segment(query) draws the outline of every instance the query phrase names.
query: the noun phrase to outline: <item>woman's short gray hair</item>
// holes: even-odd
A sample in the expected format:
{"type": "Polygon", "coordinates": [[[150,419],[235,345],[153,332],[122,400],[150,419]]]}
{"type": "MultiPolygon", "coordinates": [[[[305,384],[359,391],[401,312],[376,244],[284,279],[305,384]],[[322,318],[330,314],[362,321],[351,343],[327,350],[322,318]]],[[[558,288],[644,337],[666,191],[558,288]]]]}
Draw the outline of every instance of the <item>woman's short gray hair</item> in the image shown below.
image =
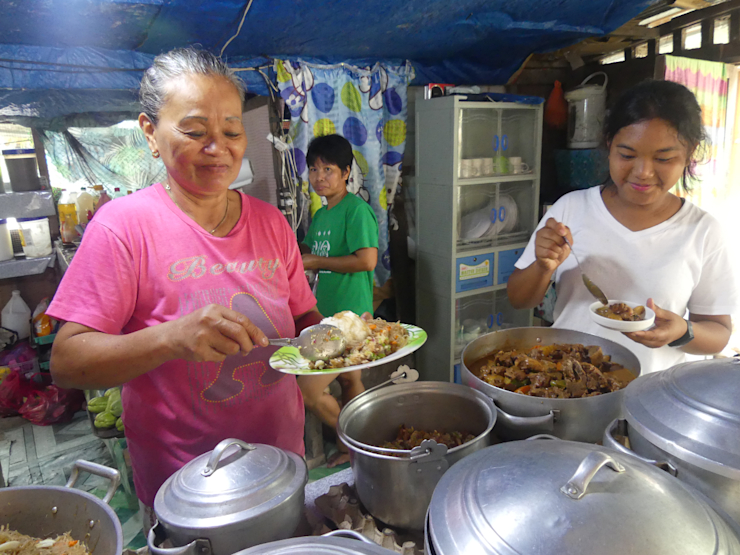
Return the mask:
{"type": "Polygon", "coordinates": [[[242,82],[231,68],[220,58],[208,51],[193,47],[174,49],[155,58],[151,67],[146,70],[140,84],[139,98],[143,111],[153,123],[157,123],[159,114],[166,101],[169,83],[182,76],[194,74],[212,76],[221,76],[228,80],[234,85],[243,101],[245,97],[245,89],[242,82]]]}

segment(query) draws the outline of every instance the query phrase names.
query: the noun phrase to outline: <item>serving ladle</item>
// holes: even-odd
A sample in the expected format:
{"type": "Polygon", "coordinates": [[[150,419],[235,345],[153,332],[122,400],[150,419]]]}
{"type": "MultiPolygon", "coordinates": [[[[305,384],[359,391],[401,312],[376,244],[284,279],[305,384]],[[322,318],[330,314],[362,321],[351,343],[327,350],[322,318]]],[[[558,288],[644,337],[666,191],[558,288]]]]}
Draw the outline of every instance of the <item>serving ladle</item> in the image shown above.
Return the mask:
{"type": "Polygon", "coordinates": [[[327,324],[318,324],[308,327],[301,331],[300,335],[296,338],[268,338],[270,344],[277,346],[293,346],[298,349],[302,357],[310,361],[326,361],[341,355],[346,350],[346,339],[342,332],[338,327],[327,324]]]}
{"type": "Polygon", "coordinates": [[[608,305],[608,299],[598,286],[596,286],[588,277],[584,272],[579,260],[569,240],[565,237],[563,237],[564,240],[569,247],[574,257],[581,272],[583,282],[589,292],[604,305],[608,305]]]}

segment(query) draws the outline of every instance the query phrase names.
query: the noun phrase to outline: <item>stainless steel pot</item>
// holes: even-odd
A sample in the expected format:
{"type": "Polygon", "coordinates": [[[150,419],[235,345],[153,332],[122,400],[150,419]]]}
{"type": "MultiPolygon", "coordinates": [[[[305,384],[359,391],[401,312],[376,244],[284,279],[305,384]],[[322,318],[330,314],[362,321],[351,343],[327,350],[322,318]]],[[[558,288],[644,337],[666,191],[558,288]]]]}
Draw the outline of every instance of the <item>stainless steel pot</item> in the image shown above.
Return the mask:
{"type": "Polygon", "coordinates": [[[447,469],[464,457],[489,445],[491,431],[496,421],[496,412],[490,399],[481,393],[463,385],[440,382],[399,383],[388,388],[383,384],[365,392],[348,403],[341,411],[337,427],[340,439],[348,446],[358,498],[373,517],[390,526],[406,529],[422,530],[427,509],[435,486],[447,469]],[[421,430],[464,431],[476,436],[474,440],[448,451],[446,445],[427,440],[413,450],[389,450],[375,447],[395,438],[401,423],[421,430]]]}
{"type": "Polygon", "coordinates": [[[69,532],[74,539],[84,541],[92,555],[121,555],[123,538],[120,521],[114,512],[108,505],[120,483],[120,475],[117,470],[94,463],[80,460],[75,462],[69,481],[64,487],[56,486],[27,486],[0,488],[0,524],[6,525],[11,529],[33,537],[44,538],[52,537],[69,532]],[[73,489],[81,470],[110,480],[106,495],[102,501],[90,493],[73,489]]]}
{"type": "Polygon", "coordinates": [[[151,552],[157,555],[228,555],[259,544],[290,537],[298,526],[304,510],[304,488],[307,481],[307,469],[304,460],[297,455],[269,445],[249,444],[236,439],[227,439],[220,442],[215,449],[196,458],[172,475],[157,492],[154,503],[154,509],[158,522],[148,535],[148,545],[151,552]],[[168,538],[175,548],[164,548],[159,545],[168,538]]]}
{"type": "Polygon", "coordinates": [[[551,441],[518,441],[499,444],[478,452],[460,462],[440,480],[431,502],[425,534],[427,555],[516,555],[614,555],[628,553],[659,555],[740,554],[740,531],[729,518],[714,510],[710,501],[703,494],[663,472],[634,458],[600,446],[585,443],[555,440],[551,441]]]}
{"type": "Polygon", "coordinates": [[[601,440],[605,428],[611,420],[620,416],[622,398],[625,390],[618,391],[593,397],[570,399],[547,399],[514,393],[488,384],[473,374],[470,369],[473,363],[502,348],[513,348],[521,350],[528,350],[537,345],[572,343],[600,346],[605,354],[610,355],[612,360],[632,371],[637,377],[641,373],[639,359],[626,348],[612,341],[590,334],[564,329],[533,327],[529,328],[516,328],[497,331],[481,336],[466,346],[462,354],[462,382],[484,393],[493,399],[498,409],[499,426],[496,433],[504,439],[522,439],[538,433],[549,433],[563,439],[594,443],[601,440]]]}
{"type": "Polygon", "coordinates": [[[314,555],[389,555],[396,552],[383,548],[372,542],[360,534],[350,530],[338,530],[318,537],[301,537],[288,539],[261,545],[240,552],[235,555],[303,555],[307,553],[314,555]]]}
{"type": "Polygon", "coordinates": [[[630,453],[667,470],[678,478],[703,492],[725,510],[736,522],[740,523],[740,408],[737,401],[740,390],[740,361],[736,359],[715,359],[677,365],[670,369],[641,377],[630,385],[624,397],[624,420],[614,420],[605,431],[604,444],[624,452],[630,453]],[[631,452],[613,437],[616,433],[629,437],[631,452]]]}

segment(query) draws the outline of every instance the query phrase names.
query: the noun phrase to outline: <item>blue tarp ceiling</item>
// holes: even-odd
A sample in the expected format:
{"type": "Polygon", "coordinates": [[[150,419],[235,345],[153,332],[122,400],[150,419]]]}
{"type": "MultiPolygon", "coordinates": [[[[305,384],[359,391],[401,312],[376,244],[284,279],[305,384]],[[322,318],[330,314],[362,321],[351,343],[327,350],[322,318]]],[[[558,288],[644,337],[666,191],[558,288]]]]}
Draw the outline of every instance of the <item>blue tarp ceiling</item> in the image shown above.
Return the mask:
{"type": "MultiPolygon", "coordinates": [[[[253,0],[238,36],[229,43],[223,55],[233,67],[270,66],[273,57],[331,63],[348,62],[367,66],[379,61],[412,60],[416,73],[415,85],[436,82],[463,84],[504,84],[531,53],[558,49],[592,36],[605,35],[646,9],[657,0],[253,0]]],[[[249,0],[0,0],[0,116],[60,117],[73,113],[136,110],[135,93],[142,73],[156,54],[178,46],[198,44],[217,53],[236,32],[249,0]]],[[[256,71],[244,71],[239,73],[252,93],[268,94],[262,78],[256,71]]]]}

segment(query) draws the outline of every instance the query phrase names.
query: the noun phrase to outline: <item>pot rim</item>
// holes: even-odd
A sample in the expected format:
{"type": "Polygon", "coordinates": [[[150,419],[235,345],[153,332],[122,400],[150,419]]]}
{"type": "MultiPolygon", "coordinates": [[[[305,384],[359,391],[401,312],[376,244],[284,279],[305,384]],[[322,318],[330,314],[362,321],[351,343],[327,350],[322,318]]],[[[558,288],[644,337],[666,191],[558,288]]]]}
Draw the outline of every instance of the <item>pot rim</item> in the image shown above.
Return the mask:
{"type": "MultiPolygon", "coordinates": [[[[462,369],[479,382],[487,389],[513,398],[531,399],[537,401],[521,401],[524,402],[536,402],[539,404],[543,398],[529,396],[509,391],[485,382],[471,371],[466,363],[465,358],[466,353],[473,344],[484,338],[494,334],[504,333],[519,330],[530,330],[534,329],[549,330],[556,329],[565,332],[569,332],[593,337],[603,341],[607,341],[626,350],[623,346],[604,338],[600,338],[589,333],[561,328],[541,327],[534,326],[529,328],[510,328],[503,330],[496,330],[483,335],[468,343],[462,351],[460,360],[462,369]]],[[[571,398],[546,398],[548,405],[555,406],[572,404],[576,402],[587,403],[587,402],[596,403],[600,399],[616,394],[622,394],[630,384],[619,390],[591,397],[571,398]]],[[[627,368],[635,377],[636,379],[642,376],[642,369],[636,356],[630,352],[637,360],[638,366],[636,370],[627,368]]]]}
{"type": "Polygon", "coordinates": [[[46,492],[55,491],[79,496],[98,505],[108,516],[112,522],[116,535],[116,549],[115,553],[110,555],[116,555],[122,552],[123,548],[123,534],[121,522],[118,517],[110,506],[98,497],[90,493],[76,488],[61,486],[52,486],[29,485],[27,486],[13,486],[0,488],[0,499],[4,492],[28,491],[35,490],[46,492]]]}
{"type": "MultiPolygon", "coordinates": [[[[483,440],[490,434],[497,421],[498,412],[491,398],[479,391],[466,385],[448,382],[423,381],[421,382],[405,383],[390,385],[391,389],[377,390],[375,391],[398,392],[402,389],[410,389],[417,393],[423,393],[424,388],[430,388],[430,384],[435,387],[443,387],[454,391],[444,393],[461,394],[469,394],[489,410],[489,422],[486,428],[472,440],[447,451],[447,455],[454,454],[483,440]]],[[[400,456],[385,455],[374,450],[376,447],[350,437],[346,432],[343,425],[337,424],[337,433],[339,437],[351,451],[378,459],[407,463],[412,450],[397,450],[400,456]]],[[[371,393],[371,389],[355,398],[342,408],[342,412],[367,393],[371,393]]]]}

